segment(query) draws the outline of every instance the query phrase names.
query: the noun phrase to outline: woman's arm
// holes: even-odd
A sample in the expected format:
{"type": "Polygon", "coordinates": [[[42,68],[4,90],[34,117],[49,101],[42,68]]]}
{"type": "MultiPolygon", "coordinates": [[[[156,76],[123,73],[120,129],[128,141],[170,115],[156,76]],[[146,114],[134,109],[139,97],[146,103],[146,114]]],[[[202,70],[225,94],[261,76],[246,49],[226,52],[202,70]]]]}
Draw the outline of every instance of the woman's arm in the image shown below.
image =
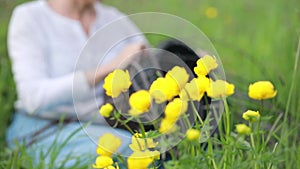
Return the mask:
{"type": "Polygon", "coordinates": [[[145,44],[141,43],[133,43],[128,45],[127,45],[118,55],[113,61],[108,64],[101,66],[100,69],[93,71],[86,72],[86,74],[87,80],[90,86],[93,87],[102,81],[103,81],[106,75],[111,72],[115,69],[117,68],[121,69],[124,68],[130,64],[138,55],[134,55],[137,53],[141,51],[145,48],[145,44]]]}

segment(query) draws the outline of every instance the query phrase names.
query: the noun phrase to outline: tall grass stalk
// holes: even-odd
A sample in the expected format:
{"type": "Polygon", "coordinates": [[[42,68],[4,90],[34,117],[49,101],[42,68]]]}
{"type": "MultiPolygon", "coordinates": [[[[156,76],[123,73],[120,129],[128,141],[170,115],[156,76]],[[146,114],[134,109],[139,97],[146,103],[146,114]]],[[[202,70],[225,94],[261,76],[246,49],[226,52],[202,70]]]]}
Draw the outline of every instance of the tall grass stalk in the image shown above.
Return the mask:
{"type": "MultiPolygon", "coordinates": [[[[290,136],[289,131],[291,130],[290,126],[288,122],[288,117],[289,117],[292,99],[292,97],[295,93],[295,88],[297,81],[297,76],[299,63],[300,51],[300,35],[299,37],[297,51],[295,56],[295,60],[293,69],[291,85],[290,88],[287,101],[282,125],[283,125],[282,128],[280,135],[280,139],[281,143],[285,156],[286,161],[290,161],[291,157],[292,159],[293,153],[286,151],[290,148],[289,146],[291,145],[290,140],[290,136]]],[[[285,168],[289,168],[294,164],[289,163],[285,163],[285,168]]]]}

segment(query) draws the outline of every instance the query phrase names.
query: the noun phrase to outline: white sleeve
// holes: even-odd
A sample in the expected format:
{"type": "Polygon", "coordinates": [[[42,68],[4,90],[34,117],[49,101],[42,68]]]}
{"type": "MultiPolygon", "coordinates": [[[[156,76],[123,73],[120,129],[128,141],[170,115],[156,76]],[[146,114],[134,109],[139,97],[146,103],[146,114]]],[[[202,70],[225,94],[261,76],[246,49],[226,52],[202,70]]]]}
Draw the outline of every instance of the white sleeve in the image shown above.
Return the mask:
{"type": "Polygon", "coordinates": [[[35,20],[35,16],[30,11],[30,10],[23,7],[17,7],[14,11],[9,27],[8,38],[8,50],[11,58],[14,76],[17,88],[18,95],[18,99],[20,103],[19,108],[24,109],[29,113],[33,113],[40,110],[50,110],[61,104],[68,104],[72,103],[72,89],[73,83],[79,83],[74,86],[80,87],[76,93],[78,98],[85,99],[92,96],[92,92],[87,82],[84,72],[80,71],[57,78],[51,78],[48,71],[47,54],[47,40],[42,32],[39,28],[38,22],[35,20]]]}

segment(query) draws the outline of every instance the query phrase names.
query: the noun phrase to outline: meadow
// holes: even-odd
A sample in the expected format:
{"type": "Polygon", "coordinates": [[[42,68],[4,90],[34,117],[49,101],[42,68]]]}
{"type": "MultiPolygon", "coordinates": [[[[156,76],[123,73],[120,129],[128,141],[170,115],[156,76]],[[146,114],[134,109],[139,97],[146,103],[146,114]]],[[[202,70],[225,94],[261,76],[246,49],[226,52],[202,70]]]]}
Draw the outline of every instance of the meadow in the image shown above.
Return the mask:
{"type": "MultiPolygon", "coordinates": [[[[276,122],[276,130],[272,131],[272,143],[278,143],[276,150],[267,158],[273,158],[277,160],[276,165],[272,168],[299,168],[300,164],[300,131],[300,81],[299,54],[297,52],[300,34],[300,1],[296,0],[285,1],[281,0],[265,1],[255,0],[251,1],[241,0],[227,0],[221,1],[199,0],[166,0],[162,1],[158,0],[132,0],[128,1],[112,0],[103,0],[104,3],[115,6],[121,11],[127,14],[131,14],[141,12],[158,12],[169,13],[183,18],[192,23],[205,33],[217,50],[225,71],[227,80],[235,84],[236,90],[234,97],[227,98],[232,112],[231,125],[239,123],[243,112],[248,109],[259,109],[258,102],[249,99],[247,95],[248,85],[256,81],[263,80],[268,80],[272,82],[278,92],[276,98],[265,102],[265,108],[268,121],[264,122],[263,126],[266,130],[270,130],[271,126],[276,122]],[[206,10],[214,9],[213,16],[206,10]]],[[[25,2],[24,0],[2,0],[0,8],[0,114],[1,121],[0,126],[0,142],[1,160],[7,160],[4,149],[6,149],[5,140],[5,131],[11,120],[14,109],[13,105],[16,98],[16,92],[7,51],[6,41],[8,24],[13,8],[18,4],[25,2]]],[[[161,38],[150,38],[149,40],[154,47],[161,42],[161,38]]],[[[6,168],[3,162],[0,167],[6,168]]],[[[243,163],[246,161],[237,161],[237,163],[243,163]]]]}

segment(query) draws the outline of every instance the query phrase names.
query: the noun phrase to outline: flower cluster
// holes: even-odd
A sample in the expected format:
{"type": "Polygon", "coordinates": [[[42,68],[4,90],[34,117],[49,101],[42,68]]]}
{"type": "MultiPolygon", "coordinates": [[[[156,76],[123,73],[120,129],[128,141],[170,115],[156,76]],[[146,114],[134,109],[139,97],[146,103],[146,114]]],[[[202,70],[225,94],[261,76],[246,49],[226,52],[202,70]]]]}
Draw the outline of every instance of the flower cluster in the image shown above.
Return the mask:
{"type": "Polygon", "coordinates": [[[214,81],[214,80],[208,78],[207,76],[210,72],[218,67],[217,59],[209,55],[205,55],[205,56],[201,58],[197,61],[197,65],[194,69],[194,71],[197,76],[197,77],[193,79],[188,83],[186,85],[184,89],[181,93],[181,96],[186,99],[187,98],[194,101],[200,101],[202,97],[206,92],[208,96],[212,98],[217,98],[229,96],[233,94],[234,92],[234,85],[227,82],[223,80],[218,80],[214,81]]]}
{"type": "MultiPolygon", "coordinates": [[[[207,75],[219,66],[215,57],[207,55],[197,60],[197,65],[194,69],[194,73],[198,76],[193,78],[189,81],[190,77],[186,70],[182,67],[176,66],[169,70],[164,77],[159,77],[154,81],[153,81],[148,90],[140,90],[135,92],[130,95],[129,100],[130,109],[127,114],[138,118],[138,116],[149,111],[153,100],[156,104],[167,103],[164,112],[164,118],[161,119],[160,126],[158,130],[160,133],[167,134],[176,131],[177,127],[176,124],[181,115],[182,115],[188,110],[188,101],[200,101],[205,94],[212,98],[221,98],[234,94],[234,85],[222,80],[212,80],[207,75]]],[[[119,96],[123,92],[127,91],[131,84],[130,77],[128,71],[125,71],[117,69],[108,75],[104,80],[103,88],[105,89],[107,95],[114,98],[119,96]]],[[[100,109],[100,114],[108,118],[113,110],[113,106],[109,104],[105,104],[100,109]]]]}
{"type": "MultiPolygon", "coordinates": [[[[195,101],[199,101],[205,96],[216,99],[223,99],[230,95],[234,94],[235,86],[227,81],[217,79],[217,80],[211,78],[210,73],[219,66],[214,56],[206,55],[197,61],[197,65],[194,69],[194,73],[197,77],[191,77],[183,67],[175,66],[164,75],[159,77],[153,81],[149,88],[136,91],[130,94],[129,100],[125,100],[130,106],[128,113],[131,119],[135,119],[139,122],[140,116],[145,113],[149,113],[153,105],[162,105],[164,112],[163,116],[159,117],[154,123],[157,131],[161,134],[169,134],[176,131],[181,127],[177,126],[179,118],[189,118],[186,114],[190,105],[195,101]]],[[[154,150],[159,143],[154,141],[147,133],[141,124],[141,131],[131,131],[133,135],[129,148],[134,152],[127,158],[127,169],[146,169],[155,163],[160,157],[160,153],[154,150]]],[[[116,153],[118,148],[121,144],[120,139],[110,134],[105,134],[100,138],[97,150],[97,154],[99,154],[93,167],[96,168],[113,169],[119,167],[117,163],[114,163],[111,157],[113,153],[116,153]]],[[[117,98],[122,92],[127,92],[132,83],[130,79],[129,71],[117,69],[108,75],[104,80],[103,88],[105,89],[107,95],[113,98],[117,98]]],[[[248,94],[250,98],[257,100],[269,99],[275,96],[277,92],[271,82],[265,81],[260,81],[250,85],[248,94]]],[[[256,122],[260,123],[260,111],[248,110],[242,114],[243,119],[249,122],[250,126],[243,124],[236,124],[236,132],[243,135],[252,134],[252,123],[256,122]]],[[[190,143],[195,143],[199,141],[201,136],[200,129],[204,131],[202,124],[195,126],[190,126],[191,129],[188,129],[185,134],[190,143]]],[[[105,117],[110,117],[114,109],[113,105],[106,103],[99,110],[100,114],[105,117]]],[[[119,111],[115,111],[112,115],[116,116],[119,111]]],[[[121,123],[126,126],[127,120],[121,123]]],[[[228,130],[231,128],[226,126],[228,130]]]]}

